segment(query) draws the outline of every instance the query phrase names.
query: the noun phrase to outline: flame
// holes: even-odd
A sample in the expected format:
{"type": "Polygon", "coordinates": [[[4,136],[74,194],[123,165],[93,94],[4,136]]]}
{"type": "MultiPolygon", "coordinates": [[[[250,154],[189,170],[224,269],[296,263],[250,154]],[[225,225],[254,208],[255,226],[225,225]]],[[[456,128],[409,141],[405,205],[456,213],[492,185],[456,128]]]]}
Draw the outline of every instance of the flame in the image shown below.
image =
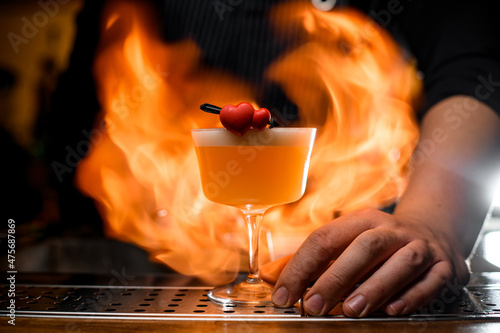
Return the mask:
{"type": "MultiPolygon", "coordinates": [[[[187,40],[175,43],[165,43],[160,38],[152,9],[133,2],[112,2],[104,14],[101,45],[94,67],[100,101],[103,108],[101,126],[96,128],[101,138],[78,167],[77,184],[83,192],[94,198],[104,220],[108,235],[137,245],[147,250],[151,257],[186,275],[195,275],[211,283],[218,284],[230,281],[239,270],[241,254],[246,252],[244,224],[238,210],[208,202],[202,192],[196,157],[190,134],[190,128],[221,127],[217,117],[200,111],[198,106],[205,102],[222,105],[249,101],[255,105],[256,88],[227,73],[203,67],[200,60],[201,52],[193,41],[187,40]]],[[[298,203],[270,209],[264,220],[269,250],[263,253],[270,259],[276,251],[287,252],[278,246],[280,234],[305,235],[334,216],[364,207],[378,207],[394,202],[403,189],[406,166],[418,136],[413,114],[414,101],[419,92],[419,82],[413,65],[403,58],[399,49],[387,34],[355,11],[319,12],[310,5],[294,3],[277,8],[274,17],[277,31],[285,32],[278,17],[293,17],[293,24],[304,31],[305,40],[270,66],[266,73],[267,78],[278,83],[299,108],[299,126],[316,126],[319,130],[311,161],[307,192],[298,203]]]]}
{"type": "Polygon", "coordinates": [[[411,154],[418,140],[418,129],[413,115],[420,93],[421,85],[414,67],[402,54],[401,50],[385,31],[363,15],[353,10],[326,12],[314,10],[302,3],[293,3],[279,8],[274,14],[277,29],[285,34],[286,30],[303,29],[307,40],[299,47],[286,55],[268,69],[268,77],[280,85],[299,108],[301,124],[320,128],[320,134],[315,143],[308,182],[308,191],[302,200],[294,207],[281,207],[278,216],[286,212],[299,224],[305,220],[310,220],[317,226],[334,217],[360,208],[373,207],[379,208],[393,203],[405,188],[404,173],[411,154]],[[279,21],[285,17],[293,24],[279,21]]]}

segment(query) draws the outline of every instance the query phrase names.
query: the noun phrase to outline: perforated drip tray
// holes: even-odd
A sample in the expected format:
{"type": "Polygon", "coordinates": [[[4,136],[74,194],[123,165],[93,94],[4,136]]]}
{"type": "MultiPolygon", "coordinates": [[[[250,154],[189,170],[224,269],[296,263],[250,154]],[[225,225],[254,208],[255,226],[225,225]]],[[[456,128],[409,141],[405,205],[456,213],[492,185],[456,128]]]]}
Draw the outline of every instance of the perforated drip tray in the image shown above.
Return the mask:
{"type": "MultiPolygon", "coordinates": [[[[209,301],[207,295],[210,287],[194,286],[150,286],[76,285],[31,284],[16,284],[16,316],[25,317],[116,319],[187,320],[260,320],[268,321],[295,320],[325,321],[330,320],[353,320],[342,316],[341,303],[328,315],[320,318],[303,316],[298,307],[283,309],[267,306],[242,307],[236,306],[220,306],[209,301]]],[[[416,320],[491,319],[498,320],[500,316],[500,273],[475,274],[467,287],[458,289],[451,285],[439,298],[430,303],[429,307],[407,317],[388,317],[380,312],[362,320],[392,321],[397,320],[416,320]]],[[[0,291],[1,316],[7,316],[6,304],[9,304],[9,285],[2,285],[0,291]]]]}

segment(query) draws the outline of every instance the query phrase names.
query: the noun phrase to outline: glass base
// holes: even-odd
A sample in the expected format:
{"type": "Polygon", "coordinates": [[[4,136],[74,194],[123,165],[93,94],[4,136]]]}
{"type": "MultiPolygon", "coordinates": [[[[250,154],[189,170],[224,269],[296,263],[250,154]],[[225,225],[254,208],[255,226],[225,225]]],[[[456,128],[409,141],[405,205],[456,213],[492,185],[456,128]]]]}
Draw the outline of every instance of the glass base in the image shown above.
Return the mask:
{"type": "Polygon", "coordinates": [[[273,305],[271,298],[273,286],[266,282],[260,279],[247,279],[239,284],[231,284],[215,288],[207,294],[208,298],[213,302],[223,305],[253,306],[260,305],[273,305]]]}

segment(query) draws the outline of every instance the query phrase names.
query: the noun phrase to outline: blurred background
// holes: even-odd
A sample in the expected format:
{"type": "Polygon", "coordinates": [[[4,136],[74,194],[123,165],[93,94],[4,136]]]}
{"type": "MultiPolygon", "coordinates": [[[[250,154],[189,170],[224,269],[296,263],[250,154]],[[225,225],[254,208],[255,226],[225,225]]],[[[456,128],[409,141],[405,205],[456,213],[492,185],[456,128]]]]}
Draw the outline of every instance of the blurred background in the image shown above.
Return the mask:
{"type": "MultiPolygon", "coordinates": [[[[3,154],[0,174],[1,202],[0,207],[2,222],[12,218],[16,221],[17,269],[21,272],[48,272],[108,274],[111,270],[125,267],[137,272],[145,273],[169,271],[164,266],[151,263],[144,251],[132,245],[108,239],[104,235],[102,221],[91,199],[81,194],[74,184],[75,170],[80,160],[88,151],[91,131],[100,108],[96,99],[95,86],[90,74],[99,34],[99,17],[104,2],[90,1],[82,14],[84,2],[79,0],[59,1],[23,1],[0,1],[0,130],[0,144],[3,154]]],[[[1,227],[2,257],[7,251],[5,239],[7,227],[5,222],[1,227]]],[[[2,260],[2,268],[6,261],[2,260]]]]}
{"type": "MultiPolygon", "coordinates": [[[[103,231],[103,224],[92,200],[81,194],[74,184],[75,168],[88,151],[91,132],[100,108],[96,96],[94,83],[90,75],[99,34],[99,19],[103,1],[91,1],[84,5],[84,0],[50,1],[0,1],[0,125],[0,145],[3,156],[0,173],[1,190],[0,209],[2,220],[1,230],[2,256],[6,253],[6,231],[8,218],[16,221],[17,254],[16,259],[18,272],[84,273],[109,274],[111,270],[126,267],[128,272],[143,274],[169,272],[167,267],[149,261],[147,253],[135,246],[106,238],[103,231]]],[[[473,269],[481,271],[498,269],[500,262],[500,190],[491,219],[486,220],[484,233],[473,260],[473,269]]],[[[7,261],[2,259],[2,268],[7,261]]]]}

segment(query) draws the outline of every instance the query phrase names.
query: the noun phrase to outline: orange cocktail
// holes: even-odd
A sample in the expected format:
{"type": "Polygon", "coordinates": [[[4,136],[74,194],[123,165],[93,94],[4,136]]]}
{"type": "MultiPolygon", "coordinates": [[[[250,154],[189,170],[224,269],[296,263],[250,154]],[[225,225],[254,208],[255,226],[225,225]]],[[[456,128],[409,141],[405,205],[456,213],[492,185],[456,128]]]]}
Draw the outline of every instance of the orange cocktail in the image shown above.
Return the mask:
{"type": "Polygon", "coordinates": [[[260,221],[265,211],[270,207],[296,201],[303,195],[306,185],[308,167],[316,130],[312,128],[277,128],[261,130],[250,130],[241,137],[222,128],[214,129],[193,129],[192,134],[197,155],[204,194],[210,201],[240,208],[244,214],[248,225],[249,241],[250,270],[246,280],[238,284],[220,287],[210,291],[208,296],[212,301],[223,304],[255,305],[272,304],[271,299],[272,287],[260,279],[258,268],[258,246],[260,221]]]}
{"type": "Polygon", "coordinates": [[[221,204],[239,207],[254,206],[273,206],[296,201],[302,196],[306,185],[305,176],[306,164],[308,160],[309,148],[302,146],[200,146],[196,148],[199,161],[201,176],[205,194],[208,199],[221,204]]]}

